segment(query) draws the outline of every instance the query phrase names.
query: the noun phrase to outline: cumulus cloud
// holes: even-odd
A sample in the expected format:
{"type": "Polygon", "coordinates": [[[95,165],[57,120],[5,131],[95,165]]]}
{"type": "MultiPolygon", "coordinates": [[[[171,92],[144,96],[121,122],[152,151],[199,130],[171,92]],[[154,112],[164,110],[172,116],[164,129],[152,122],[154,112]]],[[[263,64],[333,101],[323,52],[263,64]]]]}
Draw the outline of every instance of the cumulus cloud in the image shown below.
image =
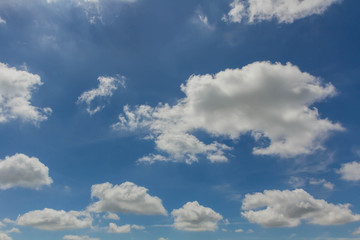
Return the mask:
{"type": "Polygon", "coordinates": [[[312,196],[302,189],[298,189],[291,191],[287,190],[283,191],[277,190],[268,190],[261,193],[247,194],[243,200],[242,209],[245,211],[241,214],[250,221],[250,222],[260,224],[265,227],[294,227],[300,225],[302,220],[306,221],[308,223],[326,226],[331,225],[339,225],[360,220],[360,215],[351,213],[350,204],[332,204],[320,199],[314,199],[312,196]]]}
{"type": "Polygon", "coordinates": [[[328,136],[330,132],[343,130],[342,125],[321,118],[316,108],[312,105],[336,94],[336,90],[332,84],[322,84],[321,80],[305,72],[301,72],[298,67],[288,63],[284,65],[277,63],[273,64],[269,62],[256,62],[239,69],[227,69],[214,75],[193,75],[180,87],[186,96],[178,101],[176,105],[163,104],[153,107],[146,105],[140,105],[131,110],[129,106],[124,106],[124,113],[119,116],[119,121],[113,125],[114,129],[121,131],[129,131],[142,130],[150,133],[146,138],[154,140],[159,154],[151,154],[139,159],[144,162],[165,161],[184,161],[190,163],[198,160],[198,155],[202,155],[212,162],[223,162],[228,160],[226,154],[231,148],[218,142],[206,143],[202,142],[192,133],[196,130],[202,130],[215,137],[223,136],[234,140],[245,134],[250,134],[260,144],[252,150],[254,154],[265,155],[276,155],[282,157],[292,157],[302,154],[310,154],[319,149],[323,149],[322,143],[328,136]],[[268,145],[264,140],[269,140],[268,145]]]}
{"type": "Polygon", "coordinates": [[[116,220],[120,220],[120,217],[116,214],[111,212],[107,212],[103,217],[105,219],[116,220]]]}
{"type": "Polygon", "coordinates": [[[148,215],[167,215],[167,212],[163,206],[161,199],[155,196],[152,196],[147,193],[148,189],[142,187],[130,182],[126,182],[119,185],[113,185],[110,183],[97,184],[92,186],[91,191],[91,195],[93,199],[95,197],[99,199],[99,201],[94,203],[88,207],[89,210],[95,212],[101,212],[108,211],[113,212],[130,213],[148,215]]]}
{"type": "Polygon", "coordinates": [[[12,240],[12,238],[5,233],[1,232],[0,233],[0,240],[12,240]]]}
{"type": "Polygon", "coordinates": [[[24,121],[28,121],[36,124],[47,119],[49,114],[52,112],[51,108],[42,108],[36,107],[31,105],[30,101],[33,93],[37,87],[43,84],[40,79],[40,76],[35,74],[30,73],[24,70],[17,70],[16,68],[10,67],[3,63],[0,63],[0,123],[4,123],[16,119],[20,119],[24,121]]]}
{"type": "Polygon", "coordinates": [[[92,225],[92,218],[89,213],[85,212],[77,211],[71,211],[67,212],[63,210],[57,210],[45,208],[46,209],[31,211],[18,217],[16,221],[18,225],[23,226],[30,226],[38,229],[51,231],[64,230],[76,229],[85,228],[90,228],[92,225]]]}
{"type": "Polygon", "coordinates": [[[311,185],[321,185],[325,188],[330,189],[328,190],[333,190],[335,186],[334,185],[333,183],[329,182],[324,179],[310,179],[309,182],[311,185]]]}
{"type": "Polygon", "coordinates": [[[337,169],[337,173],[341,174],[341,178],[348,181],[359,181],[360,179],[360,163],[355,161],[354,162],[343,164],[341,168],[338,171],[337,169]]]}
{"type": "Polygon", "coordinates": [[[229,22],[241,22],[244,18],[250,23],[265,21],[269,21],[275,19],[280,23],[293,23],[295,20],[304,18],[313,15],[317,14],[318,15],[323,13],[332,5],[339,2],[340,4],[341,0],[289,0],[285,1],[281,0],[271,0],[273,1],[265,0],[234,0],[230,5],[231,9],[228,14],[223,17],[223,20],[229,22]]]}
{"type": "Polygon", "coordinates": [[[139,230],[143,230],[146,228],[143,226],[135,225],[125,224],[127,225],[118,226],[114,223],[109,223],[108,232],[111,233],[127,233],[131,232],[131,229],[139,230]]]}
{"type": "Polygon", "coordinates": [[[6,189],[16,187],[23,187],[37,189],[44,185],[50,185],[53,181],[49,176],[49,169],[35,157],[29,157],[23,154],[18,153],[12,156],[6,156],[4,160],[0,160],[0,189],[6,189]]]}
{"type": "Polygon", "coordinates": [[[82,236],[74,235],[65,235],[63,238],[63,240],[101,240],[98,238],[90,238],[90,237],[86,235],[82,236]]]}
{"type": "Polygon", "coordinates": [[[194,231],[198,232],[203,231],[214,231],[218,229],[218,223],[223,217],[210,208],[202,206],[196,201],[192,202],[187,202],[182,208],[178,209],[174,209],[171,214],[174,218],[174,222],[173,226],[177,229],[187,231],[194,231]]]}
{"type": "Polygon", "coordinates": [[[79,96],[77,102],[78,104],[85,103],[87,106],[86,111],[91,115],[92,115],[103,109],[106,105],[101,105],[97,106],[94,108],[91,107],[92,102],[100,98],[100,99],[104,99],[112,96],[114,91],[118,89],[119,85],[123,87],[125,87],[125,77],[121,76],[113,77],[109,77],[101,76],[99,77],[98,78],[99,84],[97,88],[95,89],[90,90],[83,93],[79,96]]]}

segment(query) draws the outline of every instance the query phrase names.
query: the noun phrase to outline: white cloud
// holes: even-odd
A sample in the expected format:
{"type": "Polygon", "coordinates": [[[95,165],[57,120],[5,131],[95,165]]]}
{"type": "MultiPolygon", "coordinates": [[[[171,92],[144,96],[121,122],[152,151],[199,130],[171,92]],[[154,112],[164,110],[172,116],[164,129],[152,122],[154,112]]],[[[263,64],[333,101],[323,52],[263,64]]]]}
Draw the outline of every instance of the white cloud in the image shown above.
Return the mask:
{"type": "Polygon", "coordinates": [[[91,103],[96,99],[104,99],[112,96],[114,91],[117,90],[119,85],[120,85],[125,88],[125,77],[121,76],[113,77],[109,77],[101,76],[99,77],[98,78],[99,84],[97,88],[95,89],[90,90],[83,93],[79,96],[77,102],[79,104],[84,102],[87,106],[86,111],[91,115],[92,115],[103,109],[106,105],[100,105],[94,108],[91,108],[91,103]]]}
{"type": "Polygon", "coordinates": [[[40,162],[38,158],[25,156],[27,155],[17,153],[12,156],[6,156],[4,160],[0,160],[0,189],[6,189],[16,187],[23,187],[37,189],[44,185],[50,185],[53,181],[49,176],[49,169],[44,164],[40,162]]]}
{"type": "Polygon", "coordinates": [[[309,182],[312,185],[321,185],[325,188],[330,189],[328,190],[333,190],[334,188],[334,184],[325,180],[326,179],[310,179],[309,182]]]}
{"type": "Polygon", "coordinates": [[[64,230],[76,229],[83,228],[90,228],[92,225],[92,218],[89,213],[85,212],[75,211],[71,211],[67,212],[63,210],[57,210],[45,208],[46,209],[40,210],[31,211],[22,215],[17,218],[17,224],[21,226],[30,226],[38,229],[51,231],[64,230]]]}
{"type": "Polygon", "coordinates": [[[244,230],[242,229],[236,229],[235,232],[240,233],[244,232],[244,230]]]}
{"type": "Polygon", "coordinates": [[[343,164],[341,168],[338,171],[337,169],[337,173],[341,174],[341,178],[348,181],[359,181],[360,179],[360,163],[355,161],[354,162],[343,164]]]}
{"type": "Polygon", "coordinates": [[[343,130],[342,126],[327,119],[321,119],[317,109],[312,105],[336,94],[334,86],[330,84],[323,85],[320,79],[305,72],[301,72],[298,67],[288,63],[284,65],[277,63],[273,64],[269,62],[256,62],[239,69],[227,69],[214,75],[193,75],[180,87],[187,97],[178,101],[176,105],[160,104],[154,108],[147,105],[141,105],[131,110],[128,105],[124,107],[124,114],[119,115],[119,122],[113,125],[114,129],[121,131],[128,131],[142,130],[150,132],[146,139],[153,139],[160,154],[151,154],[140,159],[151,163],[155,161],[184,161],[190,163],[198,160],[198,155],[204,155],[212,162],[221,162],[228,161],[225,152],[231,148],[215,141],[207,144],[199,140],[192,132],[199,130],[205,131],[215,137],[222,136],[235,140],[242,135],[250,134],[260,145],[252,150],[254,154],[265,155],[277,155],[281,157],[292,157],[302,154],[309,154],[323,148],[322,143],[328,136],[330,132],[343,130]],[[264,145],[264,139],[270,140],[269,145],[264,145]]]}
{"type": "Polygon", "coordinates": [[[287,190],[283,191],[275,190],[268,190],[263,193],[247,194],[243,200],[242,209],[245,211],[241,214],[247,218],[250,222],[260,224],[265,227],[294,227],[300,225],[302,220],[304,220],[308,223],[326,226],[331,225],[339,225],[360,220],[360,215],[353,214],[349,208],[350,204],[341,204],[335,205],[320,199],[314,199],[312,196],[302,189],[298,189],[291,191],[287,190]]]}
{"type": "Polygon", "coordinates": [[[131,225],[132,230],[133,229],[140,230],[144,230],[145,228],[145,227],[141,225],[136,225],[135,224],[131,225]]]}
{"type": "Polygon", "coordinates": [[[356,229],[352,234],[355,235],[360,235],[360,227],[356,229]]]}
{"type": "Polygon", "coordinates": [[[161,199],[155,196],[152,196],[147,193],[148,189],[138,186],[133,183],[129,182],[125,182],[120,185],[113,185],[109,183],[97,184],[92,186],[91,191],[91,195],[93,199],[95,197],[99,199],[99,201],[94,203],[88,207],[89,210],[95,212],[102,212],[106,211],[115,212],[130,213],[148,215],[167,215],[167,212],[163,206],[161,199]]]}
{"type": "Polygon", "coordinates": [[[17,228],[11,228],[11,229],[6,231],[6,233],[21,233],[21,231],[17,228]]]}
{"type": "Polygon", "coordinates": [[[162,237],[157,240],[168,240],[168,238],[164,238],[162,237]]]}
{"type": "Polygon", "coordinates": [[[109,223],[108,232],[111,233],[129,233],[131,230],[131,226],[128,224],[120,226],[118,226],[114,223],[109,223]]]}
{"type": "Polygon", "coordinates": [[[105,219],[116,220],[120,220],[120,217],[116,214],[111,212],[107,212],[103,217],[105,219]]]}
{"type": "Polygon", "coordinates": [[[240,22],[245,18],[249,23],[265,21],[269,21],[276,18],[279,23],[293,23],[295,20],[304,18],[313,15],[317,14],[318,15],[323,13],[332,5],[336,3],[340,3],[342,1],[340,0],[271,0],[273,1],[266,0],[234,0],[230,5],[231,9],[228,14],[223,17],[223,20],[229,22],[240,22]]]}
{"type": "Polygon", "coordinates": [[[6,24],[6,21],[2,18],[0,16],[0,24],[6,24]]]}
{"type": "Polygon", "coordinates": [[[13,239],[6,234],[7,233],[0,232],[0,240],[11,240],[13,239]]]}
{"type": "Polygon", "coordinates": [[[32,96],[32,94],[37,87],[43,84],[40,79],[40,76],[35,74],[30,73],[24,70],[17,70],[16,68],[12,68],[3,63],[0,63],[0,123],[8,122],[8,121],[16,119],[20,119],[24,121],[28,121],[32,122],[36,124],[47,119],[47,114],[48,115],[52,112],[51,108],[39,108],[31,105],[30,101],[32,96]]]}
{"type": "Polygon", "coordinates": [[[62,238],[65,240],[101,240],[98,238],[92,238],[86,235],[82,236],[74,235],[66,235],[62,238]]]}
{"type": "Polygon", "coordinates": [[[171,213],[174,218],[174,222],[173,226],[177,229],[187,231],[214,231],[218,229],[218,223],[223,217],[210,208],[202,206],[196,201],[192,202],[187,202],[182,208],[178,209],[174,209],[171,213]]]}

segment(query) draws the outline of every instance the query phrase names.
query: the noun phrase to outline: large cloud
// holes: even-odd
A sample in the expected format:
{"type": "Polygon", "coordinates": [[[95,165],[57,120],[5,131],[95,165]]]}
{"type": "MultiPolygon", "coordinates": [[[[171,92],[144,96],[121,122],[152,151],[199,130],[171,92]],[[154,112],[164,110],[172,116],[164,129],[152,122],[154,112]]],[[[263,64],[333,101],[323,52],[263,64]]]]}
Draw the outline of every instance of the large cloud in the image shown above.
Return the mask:
{"type": "Polygon", "coordinates": [[[43,84],[40,79],[40,76],[35,74],[30,73],[24,70],[17,70],[16,68],[12,68],[3,63],[0,63],[0,123],[7,122],[14,119],[20,119],[24,121],[29,121],[34,123],[38,123],[47,119],[47,115],[52,112],[50,108],[41,108],[32,106],[30,102],[32,94],[36,87],[43,84]]]}
{"type": "Polygon", "coordinates": [[[91,195],[93,199],[95,197],[99,199],[99,201],[94,203],[87,208],[91,211],[98,212],[103,212],[107,211],[114,212],[130,213],[148,215],[167,215],[167,212],[163,206],[161,199],[155,196],[152,196],[147,193],[148,189],[142,187],[130,182],[126,182],[119,185],[113,185],[109,183],[97,184],[92,186],[91,191],[91,195]]]}
{"type": "Polygon", "coordinates": [[[360,179],[360,163],[355,161],[354,162],[343,164],[342,166],[337,172],[342,175],[341,178],[348,181],[359,181],[360,179]]]}
{"type": "Polygon", "coordinates": [[[244,18],[248,20],[249,23],[258,22],[267,20],[267,21],[271,20],[275,18],[280,23],[291,23],[298,19],[304,18],[316,14],[321,14],[326,11],[328,7],[329,7],[335,3],[341,2],[342,0],[273,0],[249,0],[245,1],[235,0],[230,4],[231,9],[227,15],[223,17],[223,20],[230,22],[241,22],[244,18]]]}
{"type": "Polygon", "coordinates": [[[211,162],[228,161],[225,152],[231,148],[225,145],[215,142],[207,144],[201,141],[192,134],[195,130],[202,130],[214,136],[224,136],[233,139],[237,139],[242,135],[250,133],[260,144],[265,137],[270,140],[269,146],[261,145],[253,149],[254,154],[269,155],[277,155],[281,157],[292,157],[302,154],[309,154],[322,148],[322,141],[328,136],[330,131],[343,129],[340,124],[333,123],[327,119],[321,119],[317,109],[312,105],[336,94],[335,87],[329,83],[323,86],[320,79],[305,72],[301,72],[299,68],[289,63],[285,65],[278,63],[273,64],[269,62],[256,62],[239,69],[227,69],[214,75],[192,75],[180,89],[187,95],[174,106],[166,104],[160,104],[156,107],[145,105],[138,106],[131,110],[128,106],[124,106],[124,114],[119,115],[119,122],[113,125],[114,129],[121,130],[142,130],[149,131],[148,139],[154,139],[157,149],[162,153],[167,153],[167,157],[161,154],[151,154],[140,159],[142,161],[184,161],[190,162],[197,161],[198,154],[204,154],[211,162]]]}
{"type": "Polygon", "coordinates": [[[173,225],[176,229],[188,231],[214,231],[218,229],[218,223],[223,217],[210,208],[202,206],[196,201],[192,202],[187,202],[182,208],[173,210],[171,213],[174,218],[174,225],[173,225]]]}
{"type": "Polygon", "coordinates": [[[125,78],[121,76],[113,77],[109,77],[101,76],[99,77],[98,78],[99,84],[97,88],[95,89],[90,90],[83,93],[78,97],[77,103],[84,103],[88,106],[87,107],[86,109],[89,114],[92,115],[101,110],[106,106],[102,105],[96,107],[92,109],[91,104],[95,99],[99,98],[104,99],[112,96],[114,91],[117,90],[118,86],[120,85],[125,88],[125,78]]]}
{"type": "Polygon", "coordinates": [[[292,227],[300,225],[302,220],[304,220],[311,224],[316,224],[325,226],[332,225],[339,225],[360,220],[360,215],[353,214],[349,208],[350,204],[341,204],[335,205],[320,199],[315,199],[305,191],[301,189],[297,189],[292,191],[286,190],[285,191],[273,190],[264,191],[264,193],[247,194],[244,198],[242,208],[245,211],[241,214],[251,222],[260,224],[265,227],[292,227]]]}
{"type": "Polygon", "coordinates": [[[16,221],[18,225],[23,226],[30,226],[38,229],[51,231],[64,230],[76,229],[85,228],[90,228],[92,225],[92,218],[89,213],[85,212],[75,211],[71,211],[67,212],[63,210],[57,210],[45,208],[46,209],[31,211],[18,217],[16,221]]]}
{"type": "Polygon", "coordinates": [[[53,181],[49,176],[49,169],[44,164],[40,162],[38,158],[33,157],[29,157],[23,154],[17,154],[10,156],[6,156],[4,160],[0,160],[0,189],[6,189],[14,187],[24,187],[38,189],[44,185],[50,185],[53,181]]]}

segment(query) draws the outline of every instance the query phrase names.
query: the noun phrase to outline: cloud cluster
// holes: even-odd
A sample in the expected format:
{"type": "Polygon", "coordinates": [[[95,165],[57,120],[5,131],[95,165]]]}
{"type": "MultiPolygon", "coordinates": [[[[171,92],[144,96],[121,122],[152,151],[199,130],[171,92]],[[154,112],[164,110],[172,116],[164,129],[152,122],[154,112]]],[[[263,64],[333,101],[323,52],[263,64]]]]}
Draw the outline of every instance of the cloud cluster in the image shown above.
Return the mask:
{"type": "Polygon", "coordinates": [[[87,106],[86,111],[91,115],[92,115],[103,109],[106,105],[101,105],[94,108],[91,108],[91,103],[96,99],[104,99],[112,96],[114,91],[117,90],[119,85],[120,85],[125,88],[125,77],[121,76],[113,77],[109,77],[101,76],[99,77],[98,78],[99,84],[97,88],[95,89],[90,90],[83,93],[79,96],[77,102],[79,104],[84,102],[87,106]]]}
{"type": "Polygon", "coordinates": [[[304,18],[313,15],[317,14],[321,14],[327,10],[333,4],[341,2],[341,0],[271,0],[234,0],[230,5],[231,9],[228,14],[223,17],[223,20],[229,22],[240,22],[246,19],[250,23],[265,21],[269,21],[276,18],[279,23],[293,23],[295,20],[304,18]]]}
{"type": "Polygon", "coordinates": [[[119,185],[113,185],[110,183],[97,184],[92,186],[91,190],[91,194],[92,198],[97,197],[99,200],[88,207],[89,210],[95,212],[103,212],[108,211],[113,212],[130,213],[148,215],[167,215],[167,212],[163,206],[161,199],[155,196],[152,196],[147,193],[148,189],[142,187],[130,182],[126,182],[119,185]]]}
{"type": "Polygon", "coordinates": [[[141,130],[149,132],[147,139],[153,139],[160,154],[152,154],[142,157],[140,161],[152,162],[157,161],[185,161],[190,163],[198,160],[198,155],[204,155],[212,162],[220,162],[227,161],[226,151],[232,148],[215,141],[207,144],[201,141],[192,133],[196,130],[202,130],[215,137],[222,136],[235,140],[242,135],[249,134],[260,144],[252,150],[254,154],[269,155],[276,155],[282,157],[292,157],[302,154],[310,154],[322,147],[323,140],[327,138],[330,132],[343,130],[342,126],[327,119],[321,119],[317,110],[312,105],[336,94],[336,90],[332,84],[323,85],[320,79],[305,72],[301,72],[298,67],[288,63],[284,65],[277,63],[273,64],[269,62],[255,62],[240,69],[227,69],[214,75],[192,75],[180,89],[187,95],[173,106],[164,103],[154,107],[146,105],[140,105],[131,110],[129,106],[124,106],[124,113],[119,116],[119,121],[113,125],[114,129],[121,131],[126,130],[130,131],[141,130]],[[268,139],[271,143],[264,145],[264,139],[268,139]]]}
{"type": "Polygon", "coordinates": [[[17,218],[16,223],[21,226],[30,226],[38,229],[52,231],[65,230],[85,228],[88,228],[92,226],[92,218],[89,213],[85,212],[75,211],[71,211],[67,212],[63,210],[57,210],[45,208],[46,209],[40,210],[31,211],[22,215],[17,218]]]}
{"type": "Polygon", "coordinates": [[[49,176],[49,169],[44,164],[40,162],[38,158],[25,156],[27,155],[17,153],[12,156],[6,156],[4,160],[0,160],[0,189],[6,189],[16,187],[23,187],[37,189],[44,185],[50,185],[53,181],[49,176]]]}
{"type": "Polygon", "coordinates": [[[43,84],[40,79],[40,76],[35,74],[30,73],[24,70],[18,70],[15,68],[10,67],[3,63],[0,63],[0,123],[8,122],[8,121],[16,119],[20,119],[26,121],[32,122],[36,124],[47,119],[49,114],[52,112],[51,108],[42,108],[36,107],[31,105],[30,101],[33,93],[35,89],[39,86],[43,84]]]}
{"type": "Polygon", "coordinates": [[[343,164],[341,168],[337,171],[340,175],[341,173],[341,178],[348,181],[359,181],[360,179],[360,163],[355,161],[354,162],[343,164]]]}
{"type": "Polygon", "coordinates": [[[214,231],[218,229],[218,223],[223,217],[210,208],[202,206],[196,201],[192,202],[187,202],[182,208],[178,209],[174,209],[171,214],[174,218],[174,223],[173,225],[176,229],[188,231],[214,231]]]}
{"type": "Polygon", "coordinates": [[[119,234],[123,233],[127,233],[131,232],[131,229],[142,230],[146,229],[145,228],[144,226],[135,225],[125,224],[127,225],[118,226],[114,223],[109,223],[108,232],[111,233],[119,233],[119,234]]]}
{"type": "Polygon", "coordinates": [[[319,199],[314,199],[312,196],[302,189],[298,189],[291,191],[287,190],[283,191],[277,190],[269,190],[262,193],[247,194],[243,200],[242,209],[245,211],[241,214],[250,221],[250,222],[260,224],[265,227],[294,227],[300,225],[302,220],[304,220],[311,224],[316,224],[325,226],[332,225],[339,225],[360,220],[360,215],[351,213],[350,204],[341,204],[335,205],[319,199]]]}
{"type": "Polygon", "coordinates": [[[92,238],[86,235],[82,236],[74,235],[65,235],[63,238],[63,240],[101,240],[98,238],[92,238]]]}

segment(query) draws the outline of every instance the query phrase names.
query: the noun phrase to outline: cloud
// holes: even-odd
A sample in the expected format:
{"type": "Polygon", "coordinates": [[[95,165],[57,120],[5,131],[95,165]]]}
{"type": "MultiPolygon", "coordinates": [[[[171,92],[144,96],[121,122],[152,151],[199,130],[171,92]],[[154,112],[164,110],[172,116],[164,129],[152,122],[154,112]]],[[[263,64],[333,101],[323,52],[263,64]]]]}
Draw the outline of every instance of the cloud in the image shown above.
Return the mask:
{"type": "Polygon", "coordinates": [[[327,119],[321,119],[317,109],[312,105],[336,94],[336,90],[332,84],[323,85],[320,79],[305,72],[301,72],[298,67],[288,63],[284,65],[277,63],[273,64],[269,62],[255,62],[240,69],[227,69],[214,75],[192,75],[180,89],[187,95],[173,106],[161,103],[155,107],[140,105],[131,110],[129,106],[124,106],[124,113],[119,115],[119,121],[113,125],[114,129],[120,131],[130,131],[141,130],[150,133],[146,138],[154,140],[159,154],[150,154],[140,159],[140,161],[152,163],[156,161],[185,161],[189,163],[198,161],[198,155],[202,155],[212,162],[224,162],[228,160],[226,154],[231,148],[215,141],[207,144],[199,140],[192,132],[199,130],[204,131],[215,137],[226,137],[236,141],[242,135],[250,134],[259,145],[253,149],[253,154],[264,155],[274,155],[282,157],[293,157],[303,154],[309,154],[323,148],[322,143],[328,136],[331,131],[339,131],[343,130],[342,126],[327,119]]]}
{"type": "Polygon", "coordinates": [[[101,240],[98,238],[90,238],[90,237],[86,235],[82,236],[74,235],[65,235],[63,238],[63,240],[101,240]]]}
{"type": "Polygon", "coordinates": [[[331,225],[339,225],[360,220],[360,215],[353,214],[349,208],[350,204],[341,204],[335,205],[319,199],[314,199],[312,196],[302,189],[297,189],[292,191],[286,190],[282,191],[278,190],[267,190],[262,193],[247,194],[243,200],[242,209],[245,211],[241,214],[250,221],[250,222],[260,224],[265,227],[294,227],[300,225],[302,220],[304,220],[308,223],[326,226],[331,225]]]}
{"type": "Polygon", "coordinates": [[[360,179],[360,163],[355,161],[354,162],[343,164],[342,163],[342,167],[338,170],[337,171],[338,174],[341,174],[341,178],[348,181],[359,181],[360,179]]]}
{"type": "Polygon", "coordinates": [[[244,232],[244,230],[242,229],[236,229],[235,232],[240,233],[244,232]]]}
{"type": "Polygon", "coordinates": [[[160,237],[162,238],[158,238],[158,240],[168,240],[168,238],[166,238],[160,237]]]}
{"type": "Polygon", "coordinates": [[[51,231],[64,230],[76,229],[85,228],[90,228],[92,225],[92,218],[89,213],[85,212],[75,211],[71,211],[67,212],[63,210],[57,210],[45,208],[46,209],[31,211],[18,217],[16,221],[18,225],[23,226],[30,226],[38,229],[51,231]]]}
{"type": "Polygon", "coordinates": [[[334,188],[334,184],[325,180],[326,179],[310,179],[309,182],[312,185],[321,185],[325,188],[330,189],[328,190],[333,190],[334,188]]]}
{"type": "Polygon", "coordinates": [[[0,24],[6,24],[6,21],[2,18],[0,16],[0,24]]]}
{"type": "Polygon", "coordinates": [[[174,222],[173,227],[180,230],[189,231],[194,231],[198,232],[203,231],[214,231],[218,229],[218,223],[223,217],[218,213],[217,213],[210,208],[202,206],[196,201],[192,202],[187,202],[182,208],[178,209],[174,209],[171,214],[174,218],[174,222]]]}
{"type": "Polygon", "coordinates": [[[93,199],[95,197],[99,199],[99,201],[94,203],[88,207],[89,210],[95,212],[101,212],[108,211],[113,212],[130,213],[148,215],[167,215],[167,212],[163,206],[161,199],[155,196],[152,196],[147,193],[148,189],[142,187],[130,182],[126,182],[119,185],[113,185],[109,183],[97,184],[92,186],[91,191],[91,195],[93,199]]]}
{"type": "Polygon", "coordinates": [[[127,233],[131,232],[131,229],[140,230],[144,230],[145,228],[144,226],[136,225],[132,225],[128,224],[120,226],[118,226],[114,223],[109,223],[108,232],[111,233],[127,233]]]}
{"type": "Polygon", "coordinates": [[[278,23],[293,23],[295,20],[304,18],[313,15],[318,15],[323,13],[332,5],[336,3],[340,3],[342,0],[290,0],[286,1],[280,0],[274,0],[270,1],[266,0],[234,0],[230,5],[231,9],[228,14],[223,17],[222,19],[227,22],[232,22],[239,23],[246,19],[250,23],[265,21],[269,21],[273,19],[277,19],[278,23]]]}
{"type": "Polygon", "coordinates": [[[119,85],[120,85],[125,88],[125,77],[121,76],[113,77],[109,77],[102,76],[98,77],[99,84],[97,88],[95,89],[90,90],[83,93],[79,96],[77,102],[78,104],[85,103],[87,106],[86,111],[91,115],[92,115],[103,109],[106,105],[100,105],[94,108],[91,108],[91,103],[98,98],[103,99],[107,98],[112,96],[114,91],[117,90],[119,85]]]}
{"type": "Polygon", "coordinates": [[[355,235],[360,235],[360,227],[356,229],[352,234],[355,235]]]}
{"type": "Polygon", "coordinates": [[[24,70],[17,70],[16,68],[8,67],[5,63],[0,63],[0,123],[4,123],[16,119],[20,119],[24,121],[28,121],[36,124],[47,119],[47,114],[48,115],[52,112],[51,108],[42,108],[36,107],[31,105],[30,101],[33,93],[35,89],[39,86],[43,84],[40,80],[40,76],[35,74],[30,73],[24,70]]]}
{"type": "Polygon", "coordinates": [[[13,239],[6,234],[7,233],[0,232],[0,240],[11,240],[13,239]]]}
{"type": "Polygon", "coordinates": [[[120,220],[120,218],[117,214],[109,212],[107,212],[107,214],[102,217],[105,219],[116,220],[120,220]]]}
{"type": "Polygon", "coordinates": [[[6,156],[4,160],[0,160],[0,189],[7,189],[15,187],[23,187],[37,189],[44,185],[50,185],[53,181],[49,176],[49,169],[35,157],[29,157],[23,154],[18,153],[12,156],[6,156]]]}

